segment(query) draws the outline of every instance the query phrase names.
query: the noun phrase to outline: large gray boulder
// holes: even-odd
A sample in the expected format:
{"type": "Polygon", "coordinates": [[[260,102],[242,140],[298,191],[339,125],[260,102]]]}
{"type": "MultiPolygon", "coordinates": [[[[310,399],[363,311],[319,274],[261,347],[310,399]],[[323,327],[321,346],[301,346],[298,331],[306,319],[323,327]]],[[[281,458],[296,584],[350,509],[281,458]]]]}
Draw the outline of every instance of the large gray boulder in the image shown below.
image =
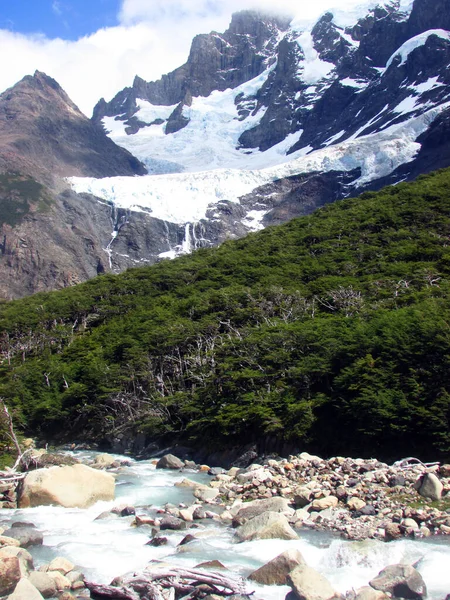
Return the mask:
{"type": "Polygon", "coordinates": [[[291,516],[294,515],[295,511],[289,504],[287,499],[280,497],[272,497],[272,498],[256,500],[246,503],[244,507],[240,508],[233,520],[233,526],[243,525],[251,519],[268,511],[276,513],[281,513],[287,516],[291,516]]]}
{"type": "Polygon", "coordinates": [[[172,454],[167,454],[160,459],[156,465],[156,469],[163,469],[161,468],[178,470],[184,467],[184,462],[179,459],[179,458],[172,454]]]}
{"type": "Polygon", "coordinates": [[[437,476],[433,473],[426,473],[420,481],[419,479],[418,490],[419,494],[426,498],[433,500],[440,500],[442,496],[443,489],[444,489],[443,485],[437,476]]]}
{"type": "Polygon", "coordinates": [[[305,563],[303,556],[298,550],[290,549],[279,555],[249,575],[249,579],[263,585],[288,585],[288,574],[296,568],[296,567],[305,563]]]}
{"type": "Polygon", "coordinates": [[[13,527],[4,531],[4,535],[17,540],[21,547],[25,548],[36,545],[43,545],[43,534],[39,530],[34,527],[13,527]]]}
{"type": "Polygon", "coordinates": [[[402,598],[415,600],[419,600],[423,598],[427,595],[427,591],[425,583],[420,573],[413,567],[409,565],[397,564],[388,566],[384,569],[373,579],[368,584],[375,589],[398,598],[402,598]]]}
{"type": "Polygon", "coordinates": [[[86,508],[101,500],[109,501],[114,499],[115,485],[114,477],[110,474],[81,464],[76,464],[72,466],[57,466],[46,469],[40,469],[28,473],[22,483],[18,501],[19,508],[25,508],[46,505],[54,505],[69,508],[86,508]]]}
{"type": "Polygon", "coordinates": [[[291,587],[295,598],[299,600],[328,600],[338,595],[325,577],[307,565],[303,564],[295,568],[288,576],[288,582],[291,587]]]}
{"type": "Polygon", "coordinates": [[[282,514],[269,511],[255,517],[236,529],[236,537],[240,542],[258,539],[283,539],[287,540],[298,539],[298,536],[289,524],[287,518],[282,514]]]}

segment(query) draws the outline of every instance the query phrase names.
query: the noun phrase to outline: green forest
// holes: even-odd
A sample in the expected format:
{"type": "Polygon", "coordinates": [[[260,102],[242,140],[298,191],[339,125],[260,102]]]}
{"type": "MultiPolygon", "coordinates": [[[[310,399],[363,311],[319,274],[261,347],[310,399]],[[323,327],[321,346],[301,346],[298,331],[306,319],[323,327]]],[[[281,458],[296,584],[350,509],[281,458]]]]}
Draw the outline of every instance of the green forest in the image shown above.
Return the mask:
{"type": "Polygon", "coordinates": [[[22,432],[47,440],[107,440],[121,434],[131,437],[143,432],[149,441],[180,442],[196,448],[220,449],[251,442],[274,447],[284,444],[330,456],[336,454],[398,458],[413,456],[424,458],[450,457],[450,170],[441,170],[415,180],[328,205],[315,213],[213,248],[117,275],[104,274],[81,285],[0,304],[1,357],[0,392],[22,432]]]}

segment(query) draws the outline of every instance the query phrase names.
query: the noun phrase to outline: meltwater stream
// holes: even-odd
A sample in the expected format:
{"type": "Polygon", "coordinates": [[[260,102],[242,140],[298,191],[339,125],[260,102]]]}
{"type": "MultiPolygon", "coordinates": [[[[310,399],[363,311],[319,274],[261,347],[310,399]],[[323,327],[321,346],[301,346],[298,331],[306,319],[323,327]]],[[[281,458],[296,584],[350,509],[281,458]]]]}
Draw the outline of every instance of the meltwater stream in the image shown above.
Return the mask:
{"type": "MultiPolygon", "coordinates": [[[[134,517],[113,516],[96,520],[98,515],[120,504],[133,505],[138,514],[154,515],[157,509],[167,503],[191,503],[194,499],[190,489],[175,487],[174,483],[187,477],[206,484],[210,477],[203,473],[156,470],[151,461],[131,461],[131,466],[120,469],[116,482],[116,500],[112,502],[101,502],[88,509],[66,509],[58,507],[43,507],[10,511],[0,509],[0,526],[16,521],[32,522],[44,533],[44,546],[30,548],[36,567],[59,555],[71,559],[89,579],[101,583],[109,583],[115,576],[142,569],[152,560],[165,560],[170,563],[192,567],[207,560],[219,559],[232,573],[245,576],[289,548],[296,548],[302,553],[307,563],[327,577],[337,591],[342,593],[365,585],[387,565],[402,562],[416,565],[427,585],[429,600],[443,600],[450,591],[450,539],[435,537],[423,541],[403,540],[387,543],[371,540],[360,542],[346,541],[328,534],[299,529],[300,539],[295,541],[263,540],[241,543],[234,543],[232,529],[211,521],[199,521],[199,527],[191,530],[199,540],[177,547],[187,531],[162,532],[168,539],[168,545],[155,548],[146,544],[150,538],[150,529],[146,527],[131,527],[134,517]]],[[[286,586],[250,586],[258,592],[253,597],[264,600],[283,600],[290,589],[286,586]]],[[[94,453],[83,452],[83,458],[92,457],[94,453]]]]}

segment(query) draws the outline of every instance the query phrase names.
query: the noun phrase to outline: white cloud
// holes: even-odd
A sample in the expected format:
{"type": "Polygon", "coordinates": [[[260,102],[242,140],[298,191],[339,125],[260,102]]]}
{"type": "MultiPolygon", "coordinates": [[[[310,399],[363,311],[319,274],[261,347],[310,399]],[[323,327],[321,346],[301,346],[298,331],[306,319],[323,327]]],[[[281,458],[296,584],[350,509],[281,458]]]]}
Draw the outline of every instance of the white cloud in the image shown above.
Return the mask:
{"type": "MultiPolygon", "coordinates": [[[[24,76],[32,73],[37,69],[46,73],[58,81],[76,104],[89,116],[95,103],[103,96],[108,100],[124,87],[131,84],[136,74],[147,80],[154,80],[184,63],[187,58],[191,41],[196,34],[225,30],[233,12],[247,8],[273,11],[274,0],[176,0],[123,0],[119,16],[120,26],[102,29],[91,35],[75,41],[59,39],[49,39],[41,35],[27,36],[0,29],[0,45],[3,57],[11,57],[11,60],[3,60],[0,72],[0,91],[12,86],[24,76]]],[[[354,5],[362,0],[277,0],[276,6],[279,11],[295,13],[306,19],[317,16],[335,2],[343,6],[354,5]]],[[[53,6],[56,11],[62,6],[59,0],[54,0],[53,6]]]]}

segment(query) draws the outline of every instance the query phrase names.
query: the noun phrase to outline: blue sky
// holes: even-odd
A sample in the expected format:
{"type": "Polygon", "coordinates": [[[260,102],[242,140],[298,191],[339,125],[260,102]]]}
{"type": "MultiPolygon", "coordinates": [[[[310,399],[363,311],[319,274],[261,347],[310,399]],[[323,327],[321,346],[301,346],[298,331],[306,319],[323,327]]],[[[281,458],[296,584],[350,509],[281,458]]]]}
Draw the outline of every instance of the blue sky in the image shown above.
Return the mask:
{"type": "Polygon", "coordinates": [[[27,34],[39,33],[51,38],[60,37],[71,40],[76,40],[83,36],[91,34],[103,27],[112,27],[118,24],[118,16],[121,5],[121,0],[3,0],[0,5],[0,28],[27,34]]]}

